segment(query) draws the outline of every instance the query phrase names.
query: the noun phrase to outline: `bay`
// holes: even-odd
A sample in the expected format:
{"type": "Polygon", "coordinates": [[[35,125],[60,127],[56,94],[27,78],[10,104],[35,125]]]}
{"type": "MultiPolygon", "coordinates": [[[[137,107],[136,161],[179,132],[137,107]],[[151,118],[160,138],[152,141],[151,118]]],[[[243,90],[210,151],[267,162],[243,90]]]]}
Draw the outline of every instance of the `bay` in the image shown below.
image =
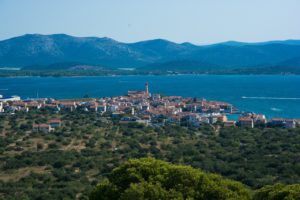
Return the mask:
{"type": "Polygon", "coordinates": [[[43,97],[49,97],[61,99],[72,98],[80,98],[86,95],[93,97],[118,96],[126,94],[128,90],[143,90],[145,82],[149,82],[149,88],[151,93],[160,93],[166,95],[180,95],[186,97],[196,97],[229,102],[242,111],[249,111],[266,114],[267,117],[275,117],[300,118],[300,76],[292,75],[196,75],[157,76],[141,76],[108,76],[86,77],[20,77],[0,78],[0,93],[7,96],[12,95],[19,95],[24,99],[28,98],[43,97]]]}

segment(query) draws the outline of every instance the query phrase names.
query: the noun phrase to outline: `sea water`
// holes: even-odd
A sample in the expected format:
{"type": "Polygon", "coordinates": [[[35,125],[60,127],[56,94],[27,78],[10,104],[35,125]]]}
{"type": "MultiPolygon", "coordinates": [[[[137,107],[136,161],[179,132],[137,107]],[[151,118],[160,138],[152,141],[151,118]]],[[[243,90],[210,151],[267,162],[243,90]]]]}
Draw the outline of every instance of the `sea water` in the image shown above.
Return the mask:
{"type": "Polygon", "coordinates": [[[24,99],[28,98],[43,97],[49,97],[61,99],[72,98],[80,98],[84,96],[95,97],[116,96],[126,94],[128,90],[143,90],[145,82],[149,82],[149,89],[151,93],[160,93],[164,95],[180,95],[186,97],[195,97],[228,102],[232,104],[240,110],[266,114],[267,117],[277,117],[300,118],[300,76],[292,75],[194,75],[155,76],[138,75],[136,76],[109,76],[87,77],[24,77],[0,78],[0,94],[7,95],[19,95],[24,99]]]}

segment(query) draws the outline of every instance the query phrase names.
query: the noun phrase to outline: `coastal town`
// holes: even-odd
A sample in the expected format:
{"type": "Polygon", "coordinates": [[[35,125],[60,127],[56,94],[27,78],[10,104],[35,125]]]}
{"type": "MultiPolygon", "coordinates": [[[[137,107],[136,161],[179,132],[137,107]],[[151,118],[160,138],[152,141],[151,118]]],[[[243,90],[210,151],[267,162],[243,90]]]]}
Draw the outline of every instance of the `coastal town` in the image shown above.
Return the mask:
{"type": "MultiPolygon", "coordinates": [[[[122,96],[98,98],[58,100],[50,98],[40,98],[23,100],[18,96],[5,97],[0,94],[0,114],[13,114],[16,112],[28,112],[32,110],[47,109],[55,112],[80,110],[84,112],[96,112],[114,118],[118,119],[120,123],[140,123],[151,126],[161,126],[167,124],[178,124],[184,126],[199,127],[203,124],[215,124],[219,123],[226,127],[231,127],[238,126],[248,128],[252,128],[262,126],[273,126],[285,128],[294,128],[300,125],[300,119],[295,119],[275,118],[268,120],[264,114],[246,113],[240,112],[232,105],[226,102],[213,101],[195,98],[178,96],[163,96],[159,94],[151,94],[149,91],[149,85],[147,82],[143,91],[128,91],[127,95],[122,96]],[[234,114],[239,115],[238,120],[229,120],[228,116],[234,114]]],[[[35,131],[49,132],[60,126],[63,122],[59,119],[50,119],[47,124],[32,124],[32,130],[35,131]]]]}

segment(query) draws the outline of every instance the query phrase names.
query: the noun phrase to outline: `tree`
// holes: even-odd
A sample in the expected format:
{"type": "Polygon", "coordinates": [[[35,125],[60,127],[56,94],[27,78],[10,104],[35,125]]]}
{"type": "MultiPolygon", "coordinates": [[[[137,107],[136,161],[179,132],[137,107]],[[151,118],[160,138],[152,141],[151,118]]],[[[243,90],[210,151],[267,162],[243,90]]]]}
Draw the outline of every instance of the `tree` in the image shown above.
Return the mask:
{"type": "Polygon", "coordinates": [[[220,176],[206,173],[188,166],[175,165],[162,161],[151,158],[144,158],[140,159],[131,159],[113,170],[108,179],[98,184],[96,188],[90,196],[90,200],[115,199],[136,199],[140,200],[147,199],[188,199],[211,200],[220,200],[235,199],[246,200],[250,199],[250,192],[245,186],[240,183],[226,179],[220,176]]]}
{"type": "Polygon", "coordinates": [[[287,185],[281,184],[275,184],[277,185],[267,186],[266,186],[258,190],[255,194],[253,198],[253,200],[299,200],[300,198],[300,184],[287,185]]]}

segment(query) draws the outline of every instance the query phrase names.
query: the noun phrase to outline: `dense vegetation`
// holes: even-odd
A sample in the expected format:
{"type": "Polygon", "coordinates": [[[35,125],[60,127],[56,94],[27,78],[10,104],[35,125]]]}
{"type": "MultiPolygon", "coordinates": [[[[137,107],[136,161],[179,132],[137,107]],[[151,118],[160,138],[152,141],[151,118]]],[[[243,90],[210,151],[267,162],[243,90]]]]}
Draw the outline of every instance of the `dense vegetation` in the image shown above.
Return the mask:
{"type": "Polygon", "coordinates": [[[198,68],[191,69],[191,67],[183,66],[177,67],[169,66],[164,68],[162,67],[158,69],[137,69],[133,70],[111,69],[81,69],[77,70],[69,69],[71,70],[57,69],[58,70],[53,69],[37,70],[33,69],[11,70],[0,70],[0,77],[28,76],[50,76],[54,77],[71,76],[101,76],[124,75],[167,75],[190,74],[197,74],[220,75],[247,75],[251,74],[258,75],[294,74],[296,75],[300,74],[300,67],[280,66],[272,66],[264,67],[266,66],[247,68],[221,69],[209,69],[202,66],[198,66],[198,68]]]}
{"type": "Polygon", "coordinates": [[[159,199],[163,200],[174,199],[219,200],[275,200],[296,200],[300,199],[300,184],[290,185],[277,184],[272,186],[266,186],[257,191],[253,191],[238,182],[229,180],[217,175],[206,173],[200,170],[195,169],[189,166],[177,165],[172,165],[168,163],[150,158],[135,160],[130,160],[112,171],[108,178],[99,183],[90,196],[90,200],[132,200],[130,199],[140,200],[149,199],[154,200],[159,199]]]}
{"type": "MultiPolygon", "coordinates": [[[[129,124],[119,124],[118,120],[95,113],[80,111],[72,112],[64,111],[58,114],[48,110],[32,111],[28,113],[17,113],[13,115],[0,115],[0,199],[86,199],[97,183],[109,175],[112,169],[132,158],[151,157],[177,164],[185,164],[241,182],[251,189],[258,189],[266,185],[272,185],[276,183],[293,184],[300,182],[300,129],[263,128],[247,129],[214,127],[206,125],[196,129],[170,125],[159,127],[151,127],[133,123],[129,124]],[[59,118],[63,120],[63,126],[48,134],[42,133],[33,133],[31,129],[32,123],[42,123],[54,118],[59,118]]],[[[289,188],[282,187],[279,191],[289,190],[289,188]]]]}
{"type": "Polygon", "coordinates": [[[131,160],[113,170],[108,180],[106,180],[100,183],[90,196],[90,200],[115,200],[122,199],[126,200],[161,199],[178,199],[176,200],[184,199],[223,200],[229,199],[250,200],[250,193],[248,189],[238,182],[228,180],[216,175],[205,173],[188,166],[172,165],[168,164],[168,163],[148,158],[149,159],[131,160]]]}

